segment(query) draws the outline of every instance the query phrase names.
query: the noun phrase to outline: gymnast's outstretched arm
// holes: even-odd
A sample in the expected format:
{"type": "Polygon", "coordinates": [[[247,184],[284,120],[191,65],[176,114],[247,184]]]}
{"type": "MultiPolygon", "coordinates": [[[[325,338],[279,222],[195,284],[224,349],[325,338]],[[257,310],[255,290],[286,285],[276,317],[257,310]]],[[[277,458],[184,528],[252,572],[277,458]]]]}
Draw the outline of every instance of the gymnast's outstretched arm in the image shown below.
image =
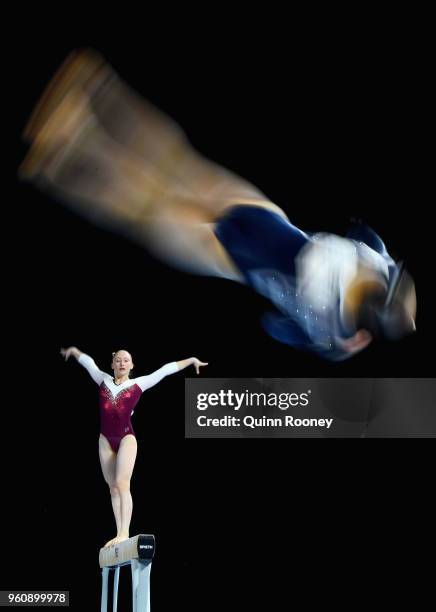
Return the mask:
{"type": "Polygon", "coordinates": [[[192,364],[196,369],[197,375],[199,372],[199,368],[209,364],[202,362],[194,357],[192,357],[187,359],[176,362],[171,362],[166,364],[151,374],[136,378],[135,381],[141,389],[143,391],[152,387],[161,381],[165,377],[184,369],[192,364]]]}
{"type": "Polygon", "coordinates": [[[103,382],[105,373],[100,370],[93,359],[88,355],[79,350],[77,347],[70,347],[67,349],[61,349],[61,354],[64,355],[66,362],[71,355],[75,357],[80,364],[86,369],[94,381],[99,385],[103,382]]]}

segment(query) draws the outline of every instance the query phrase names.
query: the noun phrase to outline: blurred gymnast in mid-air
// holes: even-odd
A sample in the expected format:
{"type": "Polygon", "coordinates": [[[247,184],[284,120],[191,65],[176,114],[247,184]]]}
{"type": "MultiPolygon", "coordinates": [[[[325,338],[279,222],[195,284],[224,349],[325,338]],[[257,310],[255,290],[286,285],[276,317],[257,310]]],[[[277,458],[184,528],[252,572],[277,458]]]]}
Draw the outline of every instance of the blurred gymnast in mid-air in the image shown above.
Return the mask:
{"type": "Polygon", "coordinates": [[[344,238],[328,233],[307,233],[294,226],[283,211],[250,183],[202,156],[191,146],[185,134],[177,124],[127,86],[99,54],[91,50],[79,50],[70,55],[50,82],[24,130],[24,137],[31,145],[20,169],[20,176],[49,192],[98,224],[115,228],[141,242],[171,265],[193,273],[222,277],[247,285],[270,300],[275,309],[263,317],[263,327],[277,340],[333,360],[345,359],[362,350],[375,338],[398,339],[415,330],[416,298],[414,282],[401,264],[392,260],[379,236],[364,224],[355,224],[344,238]]]}

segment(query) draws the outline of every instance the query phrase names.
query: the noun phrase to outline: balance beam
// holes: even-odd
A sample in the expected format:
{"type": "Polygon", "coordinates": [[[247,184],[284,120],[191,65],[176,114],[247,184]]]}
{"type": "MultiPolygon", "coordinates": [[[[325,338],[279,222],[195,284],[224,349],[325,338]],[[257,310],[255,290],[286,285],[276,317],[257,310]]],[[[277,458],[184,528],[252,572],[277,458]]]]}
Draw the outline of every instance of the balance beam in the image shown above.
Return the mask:
{"type": "Polygon", "coordinates": [[[131,559],[152,560],[155,552],[155,539],[153,535],[138,534],[120,543],[107,548],[101,548],[99,555],[99,563],[101,568],[106,567],[113,567],[128,563],[131,559]]]}
{"type": "Polygon", "coordinates": [[[107,612],[108,586],[108,576],[111,569],[115,570],[113,592],[113,612],[117,610],[118,587],[120,566],[130,564],[132,573],[132,590],[133,612],[150,612],[150,578],[151,564],[155,551],[155,539],[153,535],[140,534],[107,548],[101,548],[99,555],[99,564],[102,571],[102,583],[101,612],[107,612]]]}

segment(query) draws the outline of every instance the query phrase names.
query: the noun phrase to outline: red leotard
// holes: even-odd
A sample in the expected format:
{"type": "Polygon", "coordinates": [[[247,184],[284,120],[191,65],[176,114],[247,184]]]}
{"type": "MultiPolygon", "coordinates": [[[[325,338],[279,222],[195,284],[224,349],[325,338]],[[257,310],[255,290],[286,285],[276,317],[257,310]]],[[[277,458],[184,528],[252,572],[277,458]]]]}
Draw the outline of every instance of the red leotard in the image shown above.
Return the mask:
{"type": "Polygon", "coordinates": [[[128,434],[135,435],[131,422],[131,417],[142,392],[158,383],[166,376],[178,371],[178,365],[174,362],[168,363],[158,370],[149,375],[127,380],[117,386],[114,381],[113,377],[100,370],[90,356],[82,353],[78,360],[81,365],[87,369],[93,379],[99,386],[100,426],[101,434],[105,436],[113,450],[117,453],[122,438],[128,434]]]}

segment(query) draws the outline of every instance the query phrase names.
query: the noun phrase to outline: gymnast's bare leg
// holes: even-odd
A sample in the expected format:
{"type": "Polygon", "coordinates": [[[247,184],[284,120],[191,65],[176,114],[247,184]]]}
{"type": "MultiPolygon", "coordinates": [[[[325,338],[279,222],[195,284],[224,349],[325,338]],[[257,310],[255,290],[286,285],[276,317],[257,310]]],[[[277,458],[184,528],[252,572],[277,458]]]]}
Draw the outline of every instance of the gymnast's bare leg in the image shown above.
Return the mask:
{"type": "Polygon", "coordinates": [[[102,224],[120,228],[149,247],[162,258],[173,265],[193,272],[242,280],[214,233],[214,224],[227,208],[237,204],[255,205],[272,209],[285,217],[284,213],[253,185],[227,170],[203,157],[195,151],[178,125],[127,87],[99,55],[86,51],[74,54],[56,75],[33,114],[23,136],[33,144],[21,168],[22,176],[53,192],[83,214],[102,224]]]}
{"type": "Polygon", "coordinates": [[[127,435],[122,439],[117,453],[113,451],[106,438],[100,433],[99,444],[99,453],[101,466],[104,478],[109,487],[114,515],[116,523],[117,533],[116,537],[108,541],[105,545],[105,548],[122,541],[128,539],[133,506],[130,490],[130,482],[137,454],[137,445],[136,438],[132,435],[127,435]]]}

